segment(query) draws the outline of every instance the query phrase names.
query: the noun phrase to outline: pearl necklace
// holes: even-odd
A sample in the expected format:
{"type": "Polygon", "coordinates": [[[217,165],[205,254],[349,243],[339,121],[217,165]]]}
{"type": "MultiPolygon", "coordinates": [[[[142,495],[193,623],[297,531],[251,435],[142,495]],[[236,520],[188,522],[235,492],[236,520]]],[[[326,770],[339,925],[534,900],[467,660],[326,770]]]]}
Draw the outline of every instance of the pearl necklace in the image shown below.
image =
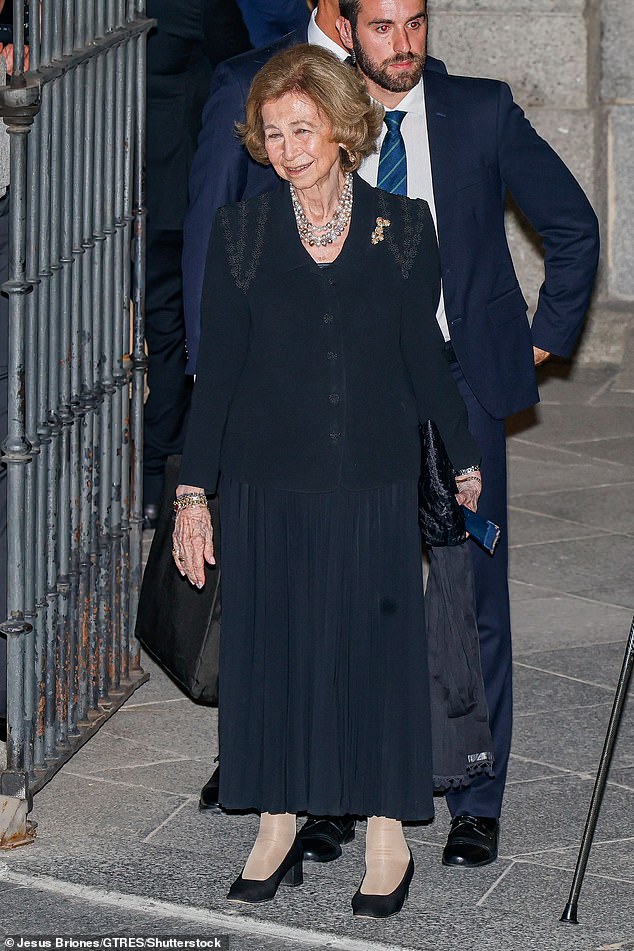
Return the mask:
{"type": "Polygon", "coordinates": [[[319,246],[324,247],[336,241],[346,229],[351,218],[353,197],[353,174],[347,171],[344,176],[344,186],[331,219],[323,225],[318,226],[309,221],[297,196],[294,186],[290,183],[291,198],[297,226],[301,240],[310,246],[319,246]]]}

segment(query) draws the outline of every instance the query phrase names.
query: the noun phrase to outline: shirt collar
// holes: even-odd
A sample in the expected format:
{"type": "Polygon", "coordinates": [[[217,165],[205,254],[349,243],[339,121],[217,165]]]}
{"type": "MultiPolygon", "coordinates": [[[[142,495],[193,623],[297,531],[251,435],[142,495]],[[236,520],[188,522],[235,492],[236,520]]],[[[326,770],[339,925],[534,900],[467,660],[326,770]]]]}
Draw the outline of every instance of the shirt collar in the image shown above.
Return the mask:
{"type": "Polygon", "coordinates": [[[422,76],[421,79],[407,94],[404,98],[394,109],[408,113],[413,113],[425,116],[425,101],[423,81],[422,76]]]}
{"type": "Polygon", "coordinates": [[[316,22],[316,18],[317,8],[315,8],[312,13],[309,21],[307,33],[307,39],[308,43],[319,46],[335,54],[339,59],[343,60],[347,58],[348,53],[323,32],[316,22]]]}

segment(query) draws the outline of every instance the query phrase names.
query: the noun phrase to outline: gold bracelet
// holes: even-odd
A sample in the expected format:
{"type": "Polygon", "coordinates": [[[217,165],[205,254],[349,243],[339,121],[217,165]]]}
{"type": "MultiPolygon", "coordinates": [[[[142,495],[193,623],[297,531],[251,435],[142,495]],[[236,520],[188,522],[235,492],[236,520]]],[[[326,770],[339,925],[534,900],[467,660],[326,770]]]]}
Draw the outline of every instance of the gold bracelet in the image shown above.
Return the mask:
{"type": "Polygon", "coordinates": [[[176,497],[173,503],[174,512],[177,513],[186,508],[197,506],[201,506],[208,507],[206,495],[203,493],[187,493],[176,497]]]}

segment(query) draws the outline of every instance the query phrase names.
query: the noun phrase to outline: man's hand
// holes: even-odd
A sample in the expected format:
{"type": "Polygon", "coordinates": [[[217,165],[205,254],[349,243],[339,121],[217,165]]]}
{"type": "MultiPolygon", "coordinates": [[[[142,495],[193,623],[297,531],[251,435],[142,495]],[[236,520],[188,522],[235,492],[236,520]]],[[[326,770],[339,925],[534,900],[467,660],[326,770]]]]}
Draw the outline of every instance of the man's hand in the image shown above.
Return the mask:
{"type": "Polygon", "coordinates": [[[543,350],[537,347],[533,347],[534,355],[534,365],[537,366],[541,365],[549,359],[552,354],[548,351],[543,350]]]}

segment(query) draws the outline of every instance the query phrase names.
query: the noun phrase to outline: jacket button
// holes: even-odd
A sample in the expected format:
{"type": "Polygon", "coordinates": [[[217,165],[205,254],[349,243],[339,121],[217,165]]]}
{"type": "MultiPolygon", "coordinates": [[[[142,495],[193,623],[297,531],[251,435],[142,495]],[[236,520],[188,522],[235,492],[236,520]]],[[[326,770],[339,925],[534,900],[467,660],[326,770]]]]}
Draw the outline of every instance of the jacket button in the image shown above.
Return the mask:
{"type": "Polygon", "coordinates": [[[329,396],[329,400],[331,404],[335,405],[339,403],[340,402],[340,398],[339,394],[335,393],[334,393],[329,396]]]}
{"type": "Polygon", "coordinates": [[[335,361],[339,358],[337,352],[333,351],[329,351],[327,354],[327,359],[330,361],[335,361]]]}
{"type": "Polygon", "coordinates": [[[338,442],[341,437],[341,432],[337,430],[334,430],[330,432],[330,438],[332,442],[338,442]]]}
{"type": "Polygon", "coordinates": [[[332,323],[334,318],[332,314],[325,314],[324,316],[323,314],[323,319],[324,323],[328,324],[332,323]]]}

